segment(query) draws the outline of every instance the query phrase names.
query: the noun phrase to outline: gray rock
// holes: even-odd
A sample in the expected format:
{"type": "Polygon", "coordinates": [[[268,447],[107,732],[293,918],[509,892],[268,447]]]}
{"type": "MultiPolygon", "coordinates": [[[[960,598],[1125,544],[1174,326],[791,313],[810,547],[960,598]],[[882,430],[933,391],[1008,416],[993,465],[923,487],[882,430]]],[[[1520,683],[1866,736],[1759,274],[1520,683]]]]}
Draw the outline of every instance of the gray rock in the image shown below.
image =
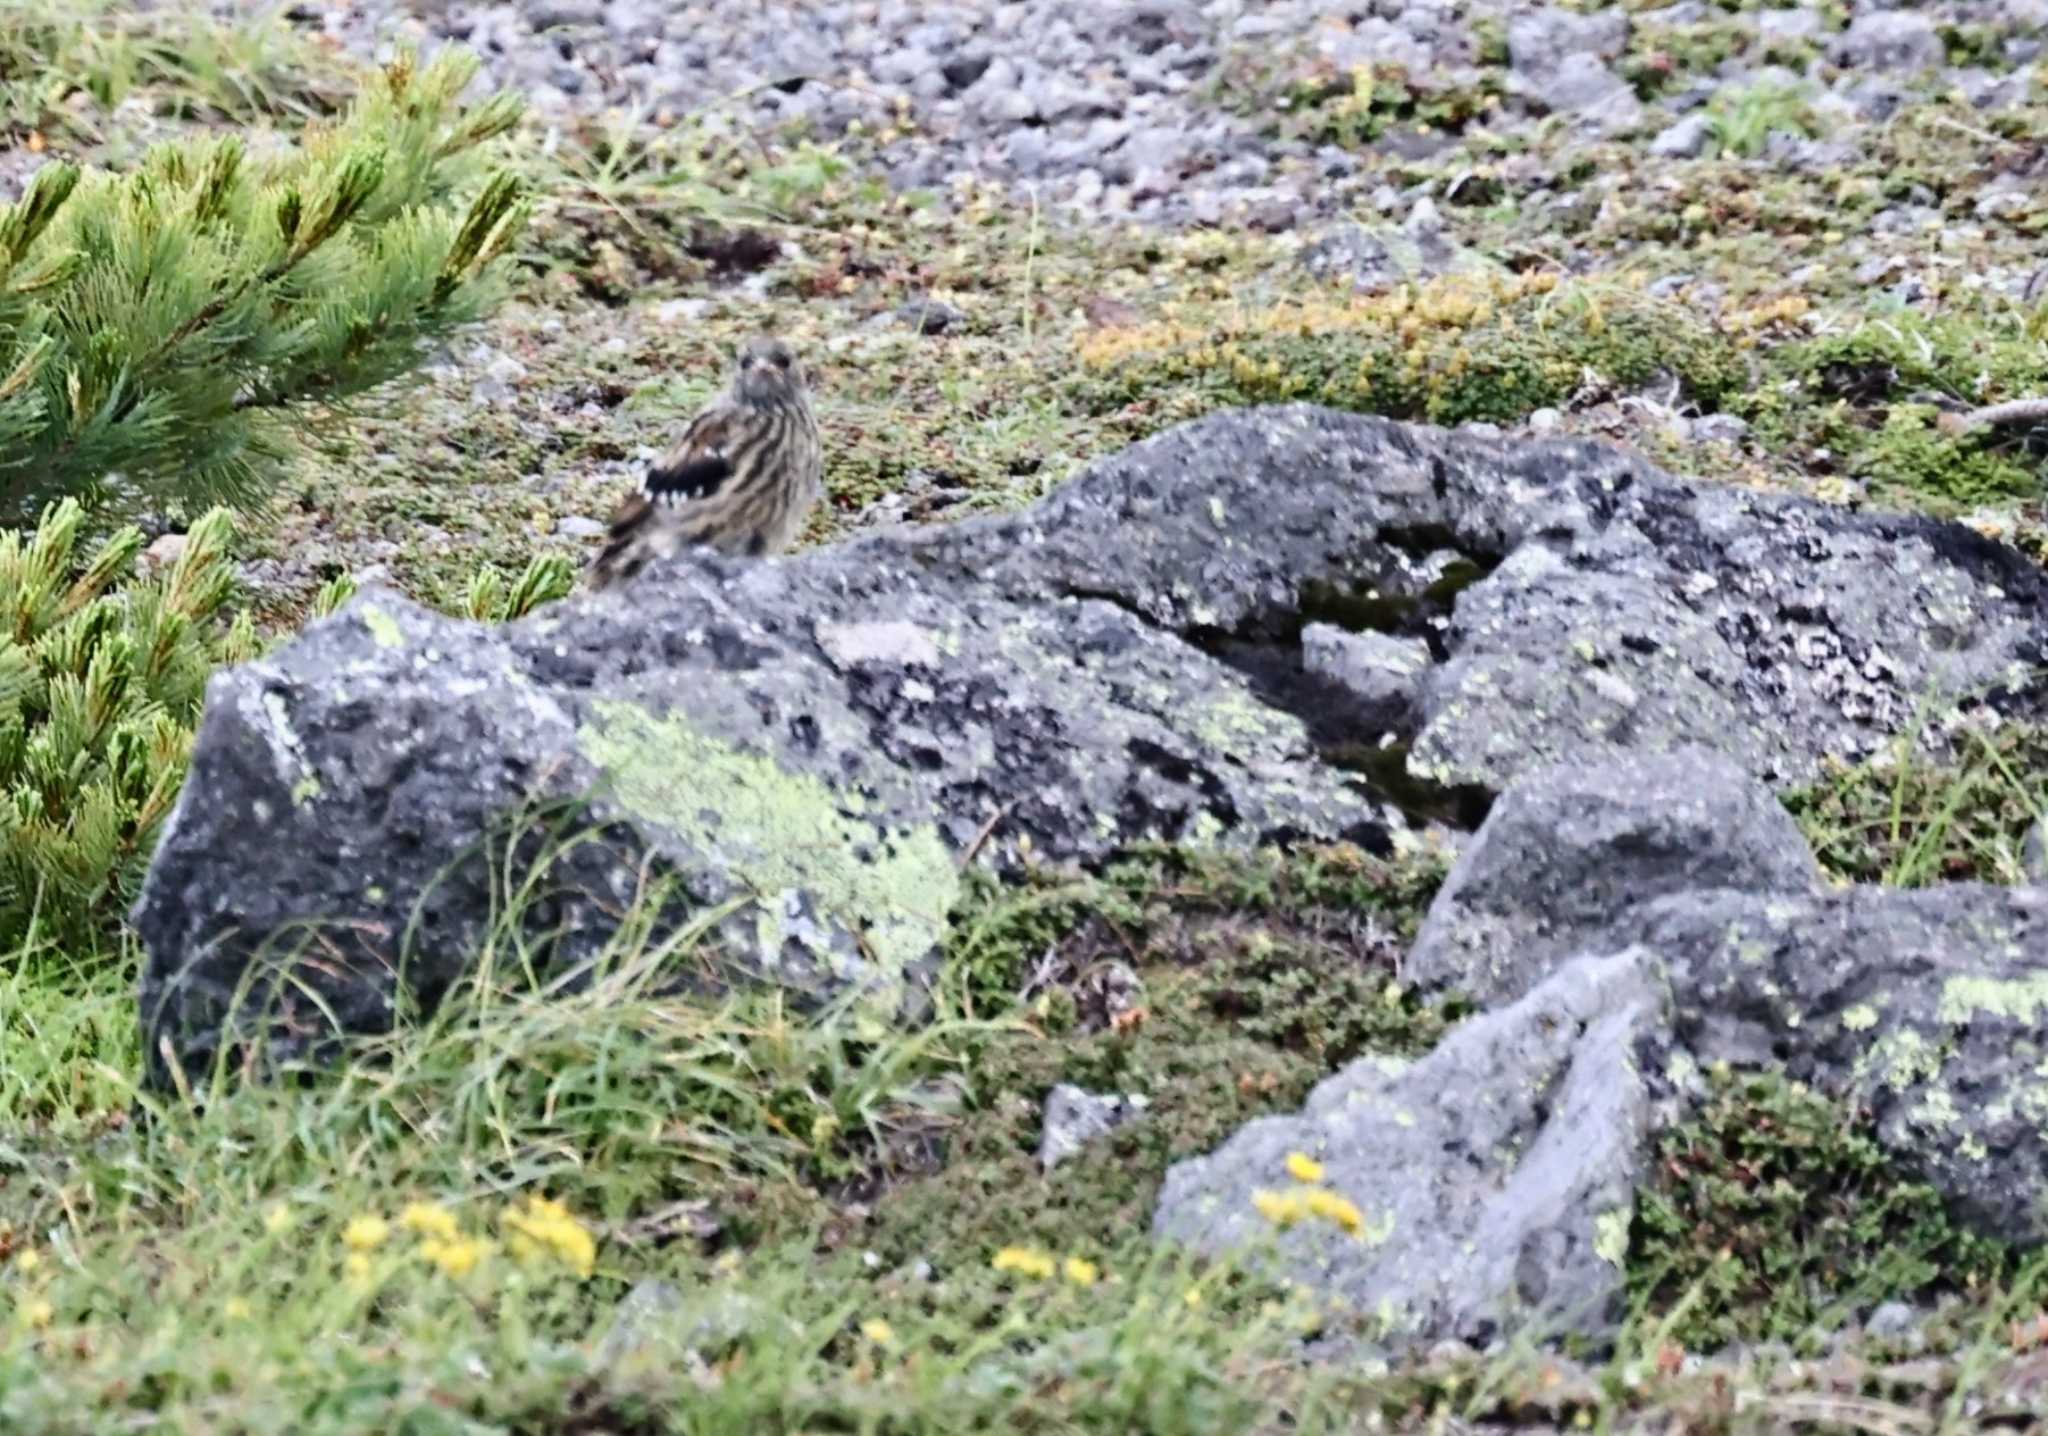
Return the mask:
{"type": "Polygon", "coordinates": [[[1604,135],[1616,135],[1634,128],[1643,121],[1644,108],[1629,84],[1593,54],[1579,53],[1565,56],[1555,68],[1518,79],[1517,90],[1547,112],[1569,116],[1585,128],[1604,135]]]}
{"type": "Polygon", "coordinates": [[[1506,32],[1511,69],[1520,76],[1538,78],[1555,71],[1569,56],[1585,54],[1605,61],[1617,58],[1626,47],[1631,28],[1630,16],[1617,10],[1602,10],[1585,13],[1554,7],[1544,7],[1511,16],[1506,32]]]}
{"type": "Polygon", "coordinates": [[[1513,1007],[1471,1019],[1411,1066],[1386,1058],[1362,1058],[1317,1086],[1299,1114],[1256,1119],[1213,1153],[1174,1165],[1162,1186],[1152,1226],[1156,1237],[1210,1253],[1241,1252],[1278,1275],[1302,1282],[1373,1324],[1372,1344],[1389,1351],[1424,1348],[1447,1337],[1481,1345],[1536,1321],[1547,1332],[1604,1333],[1619,1316],[1633,1192],[1644,1171],[1649,1105],[1633,1052],[1660,1028],[1661,1000],[1649,958],[1633,952],[1573,963],[1513,1007]],[[1335,1221],[1312,1216],[1276,1233],[1255,1204],[1256,1193],[1296,1191],[1285,1164],[1298,1151],[1323,1164],[1325,1188],[1354,1204],[1360,1221],[1354,1235],[1335,1221]]]}
{"type": "Polygon", "coordinates": [[[2031,826],[2023,843],[2021,855],[2022,869],[2029,883],[2048,886],[2048,817],[2041,817],[2031,826]]]}
{"type": "Polygon", "coordinates": [[[1674,1017],[1669,1048],[1652,1041],[1641,1053],[1661,1110],[1673,1113],[1695,1087],[1705,1065],[1765,1066],[1867,1110],[1901,1171],[1932,1183],[1961,1217],[1987,1233],[2030,1246],[2048,1238],[2048,1079],[2048,889],[1952,884],[1917,891],[1870,887],[1806,895],[1717,890],[1659,898],[1621,919],[1605,939],[1615,947],[1638,942],[1662,960],[1672,985],[1674,1017]]]}
{"type": "Polygon", "coordinates": [[[1920,1333],[1918,1329],[1925,1314],[1903,1301],[1889,1301],[1881,1304],[1873,1310],[1863,1324],[1864,1331],[1870,1336],[1888,1340],[1903,1340],[1910,1344],[1920,1333]]]}
{"type": "Polygon", "coordinates": [[[1055,1084],[1044,1101],[1038,1159],[1042,1170],[1047,1172],[1081,1152],[1086,1145],[1143,1112],[1150,1103],[1142,1096],[1097,1095],[1068,1083],[1055,1084]]]}
{"type": "Polygon", "coordinates": [[[664,1279],[642,1279],[621,1300],[596,1348],[596,1360],[603,1365],[648,1363],[672,1367],[680,1362],[701,1379],[713,1380],[705,1353],[716,1357],[752,1333],[776,1341],[795,1335],[795,1323],[740,1289],[724,1282],[688,1292],[664,1279]]]}
{"type": "Polygon", "coordinates": [[[1830,59],[1836,64],[1852,68],[1912,75],[1940,68],[1946,63],[1946,51],[1934,18],[1920,11],[1900,9],[1868,11],[1856,17],[1830,49],[1830,59]]]}
{"type": "Polygon", "coordinates": [[[1749,436],[1751,429],[1747,422],[1732,414],[1708,414],[1690,421],[1688,428],[1689,437],[1695,442],[1739,444],[1749,436]]]}
{"type": "Polygon", "coordinates": [[[936,336],[955,331],[966,323],[967,314],[952,305],[925,297],[918,297],[897,308],[892,315],[895,322],[926,336],[936,336]]]}
{"type": "Polygon", "coordinates": [[[1434,205],[1423,214],[1423,221],[1401,227],[1364,225],[1348,221],[1327,228],[1310,241],[1301,252],[1301,263],[1314,277],[1329,282],[1347,281],[1360,292],[1380,292],[1402,284],[1455,273],[1476,274],[1498,270],[1493,261],[1452,241],[1444,232],[1440,221],[1430,223],[1434,205]]]}
{"type": "Polygon", "coordinates": [[[1301,633],[1304,670],[1341,686],[1359,706],[1359,721],[1367,728],[1389,733],[1409,733],[1415,725],[1423,678],[1432,660],[1426,643],[1375,633],[1354,633],[1325,624],[1310,624],[1301,633]]]}
{"type": "MultiPolygon", "coordinates": [[[[1426,720],[1407,764],[1412,775],[1445,786],[1473,784],[1499,791],[1517,774],[1594,750],[1665,750],[1691,743],[1714,747],[1774,786],[1807,781],[1823,751],[1861,760],[1911,723],[1917,683],[1959,696],[1980,683],[2006,712],[2039,712],[2042,683],[2029,675],[2043,638],[2043,579],[2011,563],[2007,550],[1968,538],[1960,527],[1855,517],[1704,487],[1684,492],[1618,491],[1612,506],[1583,494],[1603,515],[1557,513],[1550,539],[1521,543],[1490,575],[1461,593],[1444,640],[1451,657],[1430,674],[1424,701],[1426,720]]],[[[1933,747],[1944,747],[1945,719],[1923,733],[1933,747]]]]}
{"type": "Polygon", "coordinates": [[[1689,749],[1591,766],[1570,762],[1523,780],[1499,798],[1434,898],[1403,971],[1408,980],[1427,988],[1451,987],[1487,1005],[1519,997],[1543,981],[1558,964],[1594,947],[1620,916],[1652,898],[1706,888],[1732,888],[1758,894],[1811,893],[1820,883],[1819,868],[1797,825],[1769,791],[1732,763],[1709,750],[1689,749]]]}
{"type": "Polygon", "coordinates": [[[528,915],[568,964],[595,950],[648,875],[669,895],[655,930],[732,905],[710,940],[731,970],[810,994],[860,989],[875,1021],[912,1009],[958,883],[957,859],[997,813],[979,859],[1007,871],[1023,856],[1090,863],[1141,839],[1247,845],[1305,837],[1385,844],[1392,815],[1363,779],[1320,758],[1359,739],[1302,681],[1298,637],[1305,589],[1374,595],[1376,609],[1419,622],[1440,602],[1440,548],[1488,574],[1457,593],[1406,766],[1414,785],[1498,791],[1522,773],[1573,757],[1709,745],[1772,784],[1810,779],[1825,754],[1859,757],[1912,726],[1938,751],[1947,728],[1919,723],[1928,702],[2042,717],[2045,580],[2025,559],[1962,526],[1677,483],[1617,449],[1580,441],[1511,442],[1294,405],[1211,415],[1102,461],[1025,512],[891,534],[768,562],[678,559],[619,593],[572,600],[500,629],[444,618],[374,590],[271,655],[214,677],[185,787],[132,914],[148,952],[141,993],[153,1061],[166,1041],[190,1071],[218,1051],[225,1011],[280,929],[322,942],[303,989],[263,977],[252,1013],[274,998],[286,1058],[320,1050],[319,1001],[349,1030],[379,1030],[405,995],[436,1001],[501,912],[492,874],[541,861],[543,815],[582,801],[576,821],[605,837],[555,856],[549,898],[528,915]]]}
{"type": "Polygon", "coordinates": [[[1683,117],[1660,132],[1652,139],[1648,147],[1651,154],[1661,158],[1696,158],[1705,152],[1712,138],[1714,128],[1712,119],[1705,114],[1696,113],[1683,117]]]}

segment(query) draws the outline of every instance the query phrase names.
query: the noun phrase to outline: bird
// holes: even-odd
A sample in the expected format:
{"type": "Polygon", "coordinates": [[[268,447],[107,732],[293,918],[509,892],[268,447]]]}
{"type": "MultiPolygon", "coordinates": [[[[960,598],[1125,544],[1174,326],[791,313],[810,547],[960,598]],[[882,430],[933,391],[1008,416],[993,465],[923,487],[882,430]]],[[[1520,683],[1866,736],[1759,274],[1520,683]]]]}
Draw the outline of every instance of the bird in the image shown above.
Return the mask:
{"type": "Polygon", "coordinates": [[[790,345],[773,335],[756,335],[739,345],[732,383],[692,418],[675,444],[648,469],[638,490],[622,503],[611,518],[605,540],[588,567],[586,582],[591,591],[610,589],[636,576],[651,562],[699,545],[726,555],[759,557],[788,548],[823,493],[823,445],[810,402],[808,378],[790,345]]]}

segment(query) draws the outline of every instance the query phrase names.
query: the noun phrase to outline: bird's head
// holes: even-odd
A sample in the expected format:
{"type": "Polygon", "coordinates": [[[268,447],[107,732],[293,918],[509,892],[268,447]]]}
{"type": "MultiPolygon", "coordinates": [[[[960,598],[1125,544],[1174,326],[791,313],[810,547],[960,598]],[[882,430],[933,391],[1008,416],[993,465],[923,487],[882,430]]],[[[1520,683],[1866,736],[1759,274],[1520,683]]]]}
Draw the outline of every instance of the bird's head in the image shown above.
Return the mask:
{"type": "Polygon", "coordinates": [[[737,395],[744,402],[765,408],[793,402],[802,398],[805,391],[805,375],[790,347],[781,339],[770,336],[758,336],[743,342],[738,353],[737,395]]]}

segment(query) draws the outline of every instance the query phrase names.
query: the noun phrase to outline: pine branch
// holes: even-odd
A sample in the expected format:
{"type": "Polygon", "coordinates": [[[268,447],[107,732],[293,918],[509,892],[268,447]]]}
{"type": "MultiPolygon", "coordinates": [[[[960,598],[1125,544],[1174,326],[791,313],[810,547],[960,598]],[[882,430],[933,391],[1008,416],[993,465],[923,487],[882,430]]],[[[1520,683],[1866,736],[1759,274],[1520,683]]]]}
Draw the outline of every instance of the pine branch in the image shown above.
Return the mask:
{"type": "Polygon", "coordinates": [[[474,175],[475,149],[512,126],[519,104],[508,96],[465,106],[459,96],[478,70],[474,58],[449,50],[423,66],[408,52],[373,76],[339,124],[310,128],[295,151],[259,165],[238,140],[158,147],[133,174],[116,176],[48,165],[18,205],[0,210],[0,523],[22,521],[51,498],[70,495],[95,511],[111,501],[190,511],[211,503],[256,504],[277,480],[302,428],[342,402],[415,366],[425,341],[479,317],[496,297],[499,268],[532,204],[509,174],[474,175]],[[459,206],[452,195],[474,184],[473,197],[459,206]]]}

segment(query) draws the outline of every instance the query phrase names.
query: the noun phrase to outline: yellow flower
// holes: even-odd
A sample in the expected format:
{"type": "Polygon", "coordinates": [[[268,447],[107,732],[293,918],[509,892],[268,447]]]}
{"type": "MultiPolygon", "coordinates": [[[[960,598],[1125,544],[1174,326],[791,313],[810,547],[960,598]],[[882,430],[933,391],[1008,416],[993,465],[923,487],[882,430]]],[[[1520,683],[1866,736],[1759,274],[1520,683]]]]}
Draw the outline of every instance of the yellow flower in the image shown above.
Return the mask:
{"type": "Polygon", "coordinates": [[[457,1236],[447,1239],[430,1237],[422,1241],[419,1249],[422,1257],[437,1267],[450,1278],[459,1279],[472,1272],[488,1253],[488,1245],[481,1240],[457,1236]]]}
{"type": "Polygon", "coordinates": [[[1252,1196],[1252,1204],[1271,1224],[1282,1229],[1290,1227],[1307,1215],[1308,1210],[1300,1193],[1292,1192],[1284,1193],[1258,1189],[1252,1196]]]}
{"type": "Polygon", "coordinates": [[[264,1218],[264,1225],[267,1232],[273,1235],[281,1234],[291,1225],[291,1219],[289,1210],[286,1205],[280,1202],[269,1207],[264,1218]]]}
{"type": "Polygon", "coordinates": [[[1285,1161],[1287,1171],[1299,1182],[1309,1184],[1319,1183],[1324,1179],[1325,1170],[1324,1166],[1304,1153],[1297,1151],[1288,1155],[1285,1161]]]}
{"type": "Polygon", "coordinates": [[[349,1253],[344,1263],[344,1270],[350,1279],[357,1282],[367,1282],[371,1274],[371,1264],[367,1255],[361,1251],[349,1253]]]}
{"type": "Polygon", "coordinates": [[[38,1269],[41,1264],[40,1254],[32,1248],[22,1250],[15,1258],[16,1269],[23,1274],[31,1273],[38,1269]]]}
{"type": "Polygon", "coordinates": [[[252,1313],[252,1309],[248,1301],[240,1297],[230,1297],[223,1304],[222,1313],[228,1320],[239,1321],[248,1319],[252,1313]]]}
{"type": "Polygon", "coordinates": [[[373,1250],[384,1243],[389,1235],[389,1223],[381,1217],[369,1213],[353,1217],[344,1229],[342,1240],[352,1252],[361,1253],[373,1250]]]}
{"type": "Polygon", "coordinates": [[[1055,1264],[1050,1256],[1033,1248],[1012,1246],[999,1250],[992,1259],[991,1264],[996,1271],[1013,1272],[1035,1279],[1049,1278],[1054,1274],[1055,1264]]]}
{"type": "Polygon", "coordinates": [[[1203,1296],[1199,1287],[1189,1287],[1183,1295],[1183,1302],[1189,1309],[1199,1309],[1203,1303],[1203,1296]]]}
{"type": "Polygon", "coordinates": [[[516,1254],[526,1261],[547,1252],[584,1278],[594,1270],[596,1243],[588,1230],[559,1201],[530,1196],[524,1212],[507,1210],[502,1221],[514,1234],[511,1244],[516,1254]]]}
{"type": "Polygon", "coordinates": [[[1334,1223],[1353,1236],[1360,1235],[1363,1229],[1363,1219],[1359,1208],[1346,1198],[1325,1189],[1312,1189],[1304,1194],[1305,1205],[1311,1213],[1334,1223]]]}
{"type": "Polygon", "coordinates": [[[1079,1257],[1071,1256],[1065,1260],[1062,1270],[1066,1280],[1073,1285],[1084,1287],[1092,1286],[1098,1281],[1099,1271],[1095,1263],[1079,1257]]]}
{"type": "Polygon", "coordinates": [[[860,1331],[867,1340],[880,1347],[889,1347],[895,1343],[895,1334],[891,1325],[885,1320],[878,1318],[872,1318],[861,1323],[860,1331]]]}
{"type": "Polygon", "coordinates": [[[20,1318],[25,1326],[36,1329],[47,1328],[53,1322],[55,1313],[53,1304],[45,1298],[33,1297],[24,1300],[19,1307],[20,1318]]]}
{"type": "Polygon", "coordinates": [[[407,1230],[427,1238],[433,1238],[445,1242],[454,1242],[460,1235],[457,1220],[445,1207],[435,1203],[414,1202],[407,1205],[400,1214],[399,1224],[407,1230]]]}

